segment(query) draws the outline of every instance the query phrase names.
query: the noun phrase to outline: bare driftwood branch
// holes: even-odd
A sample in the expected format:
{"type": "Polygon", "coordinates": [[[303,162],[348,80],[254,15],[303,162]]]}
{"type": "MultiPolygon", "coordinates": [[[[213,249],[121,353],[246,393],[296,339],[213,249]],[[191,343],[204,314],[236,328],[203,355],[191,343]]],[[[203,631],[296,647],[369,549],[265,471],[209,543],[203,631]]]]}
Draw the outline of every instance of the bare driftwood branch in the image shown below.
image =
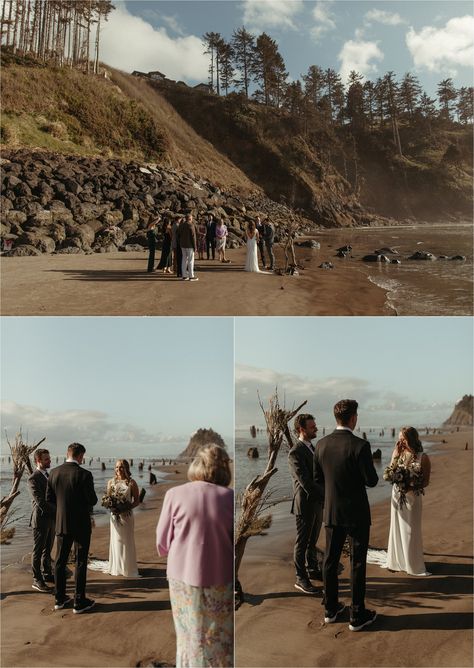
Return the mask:
{"type": "Polygon", "coordinates": [[[11,507],[14,500],[20,493],[19,487],[21,479],[26,468],[31,474],[33,469],[30,459],[31,454],[44,442],[44,438],[34,445],[29,446],[23,441],[23,437],[21,429],[15,438],[15,444],[11,444],[6,433],[6,439],[11,452],[13,466],[12,479],[12,485],[9,493],[0,500],[0,540],[2,541],[11,538],[14,532],[13,528],[5,529],[12,519],[11,507]]]}
{"type": "Polygon", "coordinates": [[[270,527],[272,518],[270,514],[262,515],[267,509],[276,503],[271,500],[272,491],[266,491],[267,484],[273,476],[277,473],[276,462],[279,451],[285,437],[289,447],[293,446],[288,424],[307,402],[305,401],[296,408],[288,411],[280,405],[277,387],[274,394],[270,399],[267,410],[258,394],[258,400],[266,422],[268,441],[268,459],[266,467],[263,473],[255,477],[247,486],[242,495],[240,514],[236,522],[235,533],[235,567],[236,589],[236,608],[243,602],[243,592],[238,579],[238,572],[244,554],[247,541],[251,536],[261,535],[263,531],[270,527]]]}

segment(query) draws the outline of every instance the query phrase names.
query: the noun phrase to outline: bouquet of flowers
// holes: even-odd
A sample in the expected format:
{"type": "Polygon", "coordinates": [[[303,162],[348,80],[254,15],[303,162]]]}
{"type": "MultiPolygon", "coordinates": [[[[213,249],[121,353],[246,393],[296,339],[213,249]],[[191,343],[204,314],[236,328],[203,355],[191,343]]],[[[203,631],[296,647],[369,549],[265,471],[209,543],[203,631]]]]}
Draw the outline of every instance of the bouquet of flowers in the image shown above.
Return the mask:
{"type": "Polygon", "coordinates": [[[383,475],[383,479],[389,482],[397,487],[399,494],[399,508],[406,506],[406,496],[407,492],[411,491],[416,495],[420,495],[424,494],[423,481],[423,477],[421,469],[421,463],[418,461],[412,461],[406,464],[397,458],[390,465],[385,468],[383,475]]]}
{"type": "Polygon", "coordinates": [[[128,515],[132,509],[132,505],[126,497],[126,490],[118,489],[113,485],[111,485],[106,494],[102,496],[101,505],[112,512],[112,518],[117,521],[121,521],[121,515],[128,515]]]}

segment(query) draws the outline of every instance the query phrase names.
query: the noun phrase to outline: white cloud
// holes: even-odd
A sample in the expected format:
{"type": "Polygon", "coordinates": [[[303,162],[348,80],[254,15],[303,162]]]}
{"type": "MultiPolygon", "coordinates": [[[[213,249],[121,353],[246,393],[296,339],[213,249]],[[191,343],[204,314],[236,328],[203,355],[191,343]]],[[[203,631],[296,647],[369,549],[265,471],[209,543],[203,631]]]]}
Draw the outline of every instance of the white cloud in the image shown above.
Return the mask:
{"type": "Polygon", "coordinates": [[[266,31],[272,29],[287,29],[296,30],[297,28],[294,19],[297,14],[302,11],[304,5],[303,0],[293,0],[289,2],[286,0],[244,0],[242,4],[243,10],[243,22],[249,30],[262,31],[266,31]]]}
{"type": "Polygon", "coordinates": [[[446,72],[454,76],[458,73],[456,68],[460,66],[471,67],[474,59],[474,17],[467,15],[463,17],[451,18],[442,29],[431,26],[424,26],[418,34],[412,26],[406,36],[406,44],[413,58],[415,66],[419,68],[425,68],[430,71],[437,72],[446,72]]]}
{"type": "Polygon", "coordinates": [[[394,13],[374,8],[365,14],[365,22],[370,23],[375,22],[384,24],[394,26],[402,24],[407,22],[397,13],[394,13]]]}
{"type": "MultiPolygon", "coordinates": [[[[142,18],[132,15],[122,6],[117,6],[116,10],[110,14],[109,20],[101,26],[101,39],[100,56],[103,63],[130,73],[134,70],[145,71],[159,70],[172,79],[190,81],[206,81],[208,73],[208,58],[203,52],[202,38],[193,35],[171,38],[165,27],[155,28],[142,18]]],[[[160,17],[166,20],[175,32],[181,30],[172,17],[160,17]]]]}
{"type": "MultiPolygon", "coordinates": [[[[100,411],[75,409],[60,411],[50,411],[34,406],[20,404],[10,401],[3,401],[0,408],[2,425],[8,434],[11,443],[14,439],[17,432],[22,426],[23,435],[31,444],[46,436],[46,446],[56,453],[64,452],[68,444],[74,441],[82,442],[89,451],[99,453],[105,451],[110,452],[114,447],[119,448],[128,444],[139,446],[155,446],[160,444],[183,443],[183,437],[170,436],[159,432],[150,432],[140,427],[126,423],[115,423],[107,414],[100,411]]],[[[2,450],[6,448],[6,443],[2,445],[2,450]]]]}
{"type": "Polygon", "coordinates": [[[318,0],[313,10],[312,15],[316,22],[316,23],[311,29],[310,33],[312,38],[317,42],[327,33],[335,29],[336,25],[335,18],[331,11],[331,8],[333,4],[333,0],[318,0]]]}
{"type": "Polygon", "coordinates": [[[355,398],[359,403],[360,424],[362,428],[372,426],[399,426],[410,423],[415,426],[438,425],[450,414],[452,408],[451,404],[435,404],[394,392],[381,390],[364,379],[353,377],[340,377],[308,378],[293,374],[282,374],[271,370],[242,365],[237,365],[235,375],[236,395],[236,424],[238,429],[247,428],[253,424],[264,426],[264,418],[258,403],[258,394],[266,407],[269,399],[277,387],[280,400],[288,410],[297,406],[304,400],[309,401],[303,410],[314,414],[320,426],[330,427],[334,422],[332,407],[340,398],[355,398]]]}
{"type": "Polygon", "coordinates": [[[340,74],[345,85],[349,73],[353,70],[365,76],[376,73],[377,71],[377,65],[375,61],[383,61],[384,55],[378,46],[378,42],[358,40],[348,40],[344,45],[337,58],[341,61],[340,74]]]}

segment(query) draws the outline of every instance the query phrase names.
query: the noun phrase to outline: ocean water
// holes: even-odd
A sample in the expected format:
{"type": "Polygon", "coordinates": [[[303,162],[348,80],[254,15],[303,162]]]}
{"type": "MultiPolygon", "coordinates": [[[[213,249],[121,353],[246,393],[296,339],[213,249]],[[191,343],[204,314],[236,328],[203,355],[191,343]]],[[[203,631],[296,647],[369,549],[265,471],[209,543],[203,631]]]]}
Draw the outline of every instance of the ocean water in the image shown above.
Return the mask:
{"type": "MultiPolygon", "coordinates": [[[[17,561],[27,553],[31,552],[32,542],[32,531],[29,525],[31,513],[31,496],[28,488],[27,479],[29,474],[26,470],[20,482],[20,495],[13,501],[14,519],[10,525],[15,527],[15,535],[10,544],[1,545],[1,563],[2,567],[17,561]]],[[[83,467],[91,471],[94,479],[94,487],[99,501],[94,508],[93,515],[97,526],[108,522],[108,511],[100,505],[101,497],[105,493],[107,482],[113,475],[115,459],[104,458],[95,458],[92,462],[88,459],[83,467]],[[104,461],[107,470],[102,471],[101,465],[104,461]]],[[[132,476],[137,482],[139,489],[146,489],[145,502],[153,489],[149,484],[149,473],[148,468],[150,464],[159,484],[165,482],[167,475],[158,471],[153,467],[161,464],[161,458],[157,459],[135,459],[134,466],[131,470],[132,476]],[[137,464],[143,460],[145,469],[139,473],[137,464]]],[[[0,460],[1,465],[0,478],[2,497],[10,491],[12,476],[11,477],[12,468],[8,461],[8,456],[2,456],[0,460]]],[[[54,455],[51,468],[62,462],[62,457],[58,458],[58,463],[54,455]]],[[[141,512],[139,507],[133,512],[141,512]]]]}
{"type": "MultiPolygon", "coordinates": [[[[258,433],[255,439],[251,437],[249,431],[237,430],[236,435],[235,453],[236,469],[236,505],[238,513],[240,495],[251,481],[265,470],[267,459],[267,453],[268,443],[266,433],[262,431],[258,433]],[[257,459],[253,459],[247,456],[249,447],[257,447],[261,456],[257,459]]],[[[391,496],[391,485],[382,478],[383,470],[390,462],[391,456],[396,439],[391,436],[391,428],[374,427],[362,428],[356,432],[361,438],[364,430],[371,445],[372,452],[379,448],[382,453],[382,458],[373,462],[380,480],[376,487],[367,489],[370,505],[375,504],[391,496]]],[[[266,490],[271,492],[270,502],[289,501],[292,497],[292,481],[289,471],[287,460],[288,448],[285,442],[281,448],[277,458],[276,466],[279,471],[271,478],[266,490]]],[[[289,512],[288,505],[284,503],[279,503],[269,511],[276,517],[289,512]]],[[[425,436],[420,429],[424,450],[429,452],[432,445],[428,440],[430,436],[425,436]]],[[[318,439],[323,437],[323,429],[319,430],[318,437],[312,442],[316,445],[318,439]]],[[[326,428],[326,434],[331,433],[334,427],[326,428]]],[[[395,434],[398,436],[398,427],[395,434]]]]}
{"type": "Polygon", "coordinates": [[[365,266],[369,281],[387,291],[387,304],[399,315],[441,316],[446,315],[464,316],[473,314],[473,226],[471,222],[442,224],[420,224],[409,226],[355,229],[331,231],[326,230],[314,237],[322,244],[318,256],[320,261],[330,259],[337,267],[340,262],[353,261],[365,266]],[[385,246],[397,250],[400,255],[388,256],[401,259],[400,265],[361,262],[361,256],[385,246]],[[467,258],[463,261],[438,260],[432,261],[414,261],[405,259],[415,251],[428,251],[435,255],[462,255],[467,258]],[[352,258],[341,259],[333,257],[334,249],[345,244],[353,245],[352,258]]]}

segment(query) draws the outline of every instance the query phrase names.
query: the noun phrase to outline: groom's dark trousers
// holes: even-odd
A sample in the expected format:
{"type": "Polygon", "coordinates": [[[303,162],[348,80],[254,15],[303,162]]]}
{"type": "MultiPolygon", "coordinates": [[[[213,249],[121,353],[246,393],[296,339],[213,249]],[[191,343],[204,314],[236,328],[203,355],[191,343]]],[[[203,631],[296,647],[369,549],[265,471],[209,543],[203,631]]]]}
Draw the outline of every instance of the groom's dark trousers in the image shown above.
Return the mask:
{"type": "Polygon", "coordinates": [[[370,446],[368,442],[356,436],[349,429],[337,429],[317,443],[314,459],[314,476],[317,483],[324,484],[325,494],[323,517],[326,534],[326,545],[323,572],[325,609],[333,614],[338,608],[338,571],[339,561],[346,536],[349,536],[351,548],[351,591],[352,595],[351,618],[358,618],[365,608],[366,568],[366,560],[371,521],[369,504],[365,487],[374,487],[379,479],[374,467],[370,446]]]}
{"type": "Polygon", "coordinates": [[[55,567],[55,596],[57,601],[64,600],[66,589],[66,566],[71,547],[75,543],[76,555],[75,582],[75,602],[79,604],[85,597],[88,553],[91,533],[91,521],[90,517],[93,507],[97,503],[92,474],[75,462],[67,462],[52,470],[48,479],[47,500],[56,503],[57,510],[56,515],[57,557],[55,567]]]}
{"type": "Polygon", "coordinates": [[[32,498],[32,512],[30,520],[30,525],[33,529],[32,571],[34,579],[41,582],[46,575],[51,575],[52,570],[51,559],[51,550],[53,545],[54,539],[55,518],[56,510],[55,506],[46,501],[47,479],[48,475],[37,468],[28,479],[28,484],[32,498]]]}

